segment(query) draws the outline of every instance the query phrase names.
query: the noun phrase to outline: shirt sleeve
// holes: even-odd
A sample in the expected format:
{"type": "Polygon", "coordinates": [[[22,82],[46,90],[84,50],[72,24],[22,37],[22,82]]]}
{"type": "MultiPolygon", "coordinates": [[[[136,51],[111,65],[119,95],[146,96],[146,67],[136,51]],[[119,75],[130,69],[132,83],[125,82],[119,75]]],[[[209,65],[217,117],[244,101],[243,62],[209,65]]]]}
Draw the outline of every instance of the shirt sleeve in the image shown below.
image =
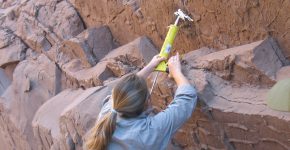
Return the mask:
{"type": "Polygon", "coordinates": [[[190,84],[186,84],[178,87],[175,94],[174,99],[168,106],[167,108],[153,117],[152,116],[151,124],[153,127],[158,129],[163,135],[168,137],[168,139],[184,124],[186,120],[190,118],[194,108],[195,108],[197,100],[197,96],[195,88],[193,88],[190,84]]]}

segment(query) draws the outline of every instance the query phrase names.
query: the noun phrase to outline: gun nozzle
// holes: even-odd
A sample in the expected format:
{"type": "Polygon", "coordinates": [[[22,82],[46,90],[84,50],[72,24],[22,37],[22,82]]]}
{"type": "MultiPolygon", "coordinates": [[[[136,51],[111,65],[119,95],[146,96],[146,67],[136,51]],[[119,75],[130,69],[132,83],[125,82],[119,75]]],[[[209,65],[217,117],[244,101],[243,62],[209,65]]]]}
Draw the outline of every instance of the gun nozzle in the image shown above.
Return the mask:
{"type": "Polygon", "coordinates": [[[193,19],[192,19],[187,15],[180,9],[177,9],[179,10],[174,13],[174,14],[178,16],[180,18],[184,20],[186,19],[190,21],[193,21],[193,19]]]}

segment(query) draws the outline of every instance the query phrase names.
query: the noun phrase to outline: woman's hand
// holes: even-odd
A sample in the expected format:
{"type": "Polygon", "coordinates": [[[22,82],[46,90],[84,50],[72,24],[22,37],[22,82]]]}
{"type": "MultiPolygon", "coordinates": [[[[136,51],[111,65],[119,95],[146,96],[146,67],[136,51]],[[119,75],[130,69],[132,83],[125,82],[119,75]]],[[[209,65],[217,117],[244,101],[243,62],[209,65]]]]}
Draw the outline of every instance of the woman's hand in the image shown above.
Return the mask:
{"type": "Polygon", "coordinates": [[[169,76],[173,77],[177,84],[179,86],[183,84],[189,84],[188,80],[186,79],[181,70],[181,66],[179,53],[177,53],[177,55],[171,57],[168,62],[169,72],[169,76]]]}
{"type": "Polygon", "coordinates": [[[171,57],[168,62],[169,74],[170,76],[174,78],[175,77],[181,74],[182,74],[181,69],[181,65],[179,55],[179,53],[175,54],[177,55],[171,57]]]}
{"type": "Polygon", "coordinates": [[[166,58],[164,57],[158,56],[160,55],[155,55],[147,65],[141,70],[137,73],[137,75],[144,78],[145,80],[148,77],[150,73],[154,71],[157,65],[162,61],[166,60],[166,58]]]}
{"type": "Polygon", "coordinates": [[[154,69],[151,71],[155,71],[154,70],[160,62],[166,60],[166,58],[164,57],[158,56],[160,55],[155,55],[148,64],[147,66],[149,66],[147,67],[154,69]]]}

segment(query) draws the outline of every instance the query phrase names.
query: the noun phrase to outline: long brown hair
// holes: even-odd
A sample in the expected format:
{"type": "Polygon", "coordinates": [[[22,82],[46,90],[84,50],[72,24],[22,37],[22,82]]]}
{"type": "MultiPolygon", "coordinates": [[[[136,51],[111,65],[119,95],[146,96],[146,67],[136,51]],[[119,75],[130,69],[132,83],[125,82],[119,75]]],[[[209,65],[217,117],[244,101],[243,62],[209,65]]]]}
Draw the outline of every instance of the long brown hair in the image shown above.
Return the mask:
{"type": "MultiPolygon", "coordinates": [[[[149,94],[147,86],[145,79],[134,74],[130,74],[123,78],[113,89],[112,93],[113,105],[113,109],[117,111],[120,116],[127,118],[131,118],[140,115],[143,111],[149,94]]],[[[96,123],[95,127],[91,130],[91,135],[86,143],[87,149],[92,150],[102,150],[106,149],[111,139],[116,126],[116,122],[117,114],[116,112],[111,111],[106,114],[96,123]]]]}

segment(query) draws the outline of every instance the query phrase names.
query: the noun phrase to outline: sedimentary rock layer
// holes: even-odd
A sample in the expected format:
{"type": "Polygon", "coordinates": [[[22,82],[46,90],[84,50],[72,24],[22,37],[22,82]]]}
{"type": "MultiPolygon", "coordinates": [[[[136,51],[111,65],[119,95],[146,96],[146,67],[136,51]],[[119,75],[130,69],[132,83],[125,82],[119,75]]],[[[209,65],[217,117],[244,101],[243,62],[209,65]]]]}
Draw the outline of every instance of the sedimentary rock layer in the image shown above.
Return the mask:
{"type": "Polygon", "coordinates": [[[249,1],[241,0],[230,1],[210,0],[203,1],[201,0],[184,0],[180,1],[176,0],[172,1],[164,0],[145,0],[147,1],[137,0],[107,1],[95,1],[69,0],[77,9],[88,27],[105,24],[109,25],[114,36],[123,44],[131,41],[141,35],[148,35],[157,46],[161,48],[164,39],[166,35],[168,25],[173,23],[176,18],[173,13],[179,8],[185,11],[193,18],[194,22],[182,22],[180,31],[178,34],[174,47],[180,52],[186,51],[186,52],[206,46],[219,49],[223,49],[262,40],[268,36],[272,36],[276,38],[279,44],[288,58],[290,54],[290,45],[288,41],[290,37],[290,25],[289,12],[290,2],[286,0],[262,0],[264,1],[254,0],[249,1]]]}
{"type": "MultiPolygon", "coordinates": [[[[136,0],[108,1],[59,0],[0,0],[0,149],[21,149],[26,150],[49,149],[59,150],[74,149],[82,149],[87,133],[94,125],[104,98],[111,93],[113,87],[119,79],[129,73],[136,72],[146,65],[154,55],[158,54],[158,49],[161,45],[166,35],[168,25],[174,21],[173,13],[177,8],[181,8],[195,20],[191,23],[187,22],[180,22],[180,30],[174,44],[173,54],[178,51],[182,54],[182,70],[189,80],[197,89],[199,98],[198,106],[189,121],[174,135],[173,139],[167,149],[235,149],[239,150],[256,149],[289,149],[290,145],[289,113],[272,110],[266,106],[265,101],[269,89],[278,81],[290,77],[289,63],[290,47],[288,40],[290,36],[289,1],[282,0],[248,1],[241,0],[231,1],[197,1],[136,0]]],[[[156,86],[151,96],[151,100],[156,113],[166,108],[173,98],[176,84],[166,73],[160,73],[156,86]]],[[[151,87],[156,71],[148,79],[148,87],[151,87]]]]}

